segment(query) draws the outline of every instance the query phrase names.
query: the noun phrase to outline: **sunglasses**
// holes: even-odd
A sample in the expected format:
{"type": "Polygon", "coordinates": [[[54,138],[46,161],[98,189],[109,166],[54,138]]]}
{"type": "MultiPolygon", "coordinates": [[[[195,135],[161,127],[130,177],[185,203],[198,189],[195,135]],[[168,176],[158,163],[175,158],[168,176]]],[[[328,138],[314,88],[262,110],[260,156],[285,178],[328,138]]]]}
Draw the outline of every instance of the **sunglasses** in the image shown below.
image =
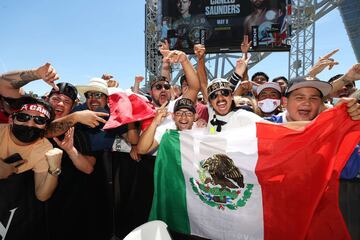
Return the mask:
{"type": "Polygon", "coordinates": [[[13,115],[16,120],[20,122],[27,122],[31,119],[33,119],[35,123],[39,125],[43,125],[47,123],[48,119],[46,117],[38,116],[34,116],[24,113],[14,113],[13,115]]]}
{"type": "Polygon", "coordinates": [[[165,90],[169,90],[171,86],[169,85],[171,84],[157,84],[153,86],[157,89],[155,90],[162,90],[164,87],[165,90]]]}
{"type": "Polygon", "coordinates": [[[191,117],[195,114],[194,113],[190,111],[177,111],[176,113],[175,111],[175,116],[182,117],[182,116],[191,117]]]}
{"type": "Polygon", "coordinates": [[[101,97],[105,95],[106,94],[104,94],[100,92],[88,92],[84,93],[86,99],[88,99],[92,97],[96,99],[100,99],[101,97]]]}
{"type": "Polygon", "coordinates": [[[226,89],[222,89],[217,91],[209,95],[209,99],[212,100],[216,99],[219,95],[221,95],[225,97],[229,96],[231,92],[229,91],[231,90],[226,89]]]}

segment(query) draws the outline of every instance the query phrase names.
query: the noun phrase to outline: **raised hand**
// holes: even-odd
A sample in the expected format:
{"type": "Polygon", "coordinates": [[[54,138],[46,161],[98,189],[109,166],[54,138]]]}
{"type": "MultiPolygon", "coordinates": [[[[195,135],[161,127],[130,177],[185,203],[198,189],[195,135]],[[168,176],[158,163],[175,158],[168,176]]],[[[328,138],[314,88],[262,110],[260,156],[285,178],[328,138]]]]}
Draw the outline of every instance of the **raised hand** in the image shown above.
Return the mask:
{"type": "Polygon", "coordinates": [[[107,80],[107,85],[109,88],[112,87],[118,87],[119,85],[118,81],[114,79],[109,79],[111,80],[107,80]]]}
{"type": "Polygon", "coordinates": [[[144,79],[144,77],[140,75],[136,75],[135,78],[135,82],[137,83],[141,83],[144,79]]]}
{"type": "Polygon", "coordinates": [[[164,61],[171,63],[182,63],[187,60],[188,60],[187,56],[184,52],[177,50],[172,50],[174,51],[169,51],[167,55],[164,59],[164,61]]]}
{"type": "Polygon", "coordinates": [[[312,77],[314,77],[324,70],[327,66],[330,71],[332,69],[334,65],[338,65],[340,63],[336,62],[333,58],[330,57],[333,56],[337,51],[338,53],[339,49],[336,49],[322,57],[319,58],[318,62],[315,63],[315,64],[310,70],[308,75],[312,77]]]}
{"type": "Polygon", "coordinates": [[[59,77],[56,71],[52,66],[50,63],[46,63],[35,70],[36,75],[40,78],[42,79],[53,88],[57,91],[59,90],[55,83],[53,82],[59,79],[59,77]]]}
{"type": "Polygon", "coordinates": [[[241,81],[239,87],[245,92],[243,93],[251,92],[253,88],[253,85],[256,85],[256,83],[249,81],[241,81]]]}
{"type": "Polygon", "coordinates": [[[246,70],[248,65],[248,63],[250,59],[251,58],[245,55],[247,54],[243,54],[241,58],[239,58],[236,62],[235,70],[236,74],[237,74],[242,77],[246,70]]]}
{"type": "Polygon", "coordinates": [[[197,56],[198,60],[203,59],[205,55],[206,51],[206,49],[204,45],[200,44],[195,44],[194,47],[194,54],[197,56]]]}
{"type": "Polygon", "coordinates": [[[159,126],[164,120],[168,114],[167,107],[166,109],[167,102],[165,102],[161,107],[156,110],[156,114],[153,120],[153,122],[157,125],[155,126],[159,126]]]}
{"type": "Polygon", "coordinates": [[[64,139],[62,141],[55,137],[53,139],[61,149],[65,150],[67,152],[71,151],[73,149],[74,145],[73,136],[74,138],[74,127],[71,127],[64,135],[64,139]]]}
{"type": "Polygon", "coordinates": [[[49,169],[54,170],[57,168],[60,168],[61,164],[61,160],[63,152],[61,149],[57,148],[53,148],[46,152],[45,155],[49,165],[49,169]]]}
{"type": "Polygon", "coordinates": [[[348,71],[345,75],[344,77],[346,80],[353,81],[360,80],[360,63],[356,63],[358,64],[353,65],[348,71]]]}
{"type": "Polygon", "coordinates": [[[100,112],[96,112],[88,110],[84,110],[82,111],[75,112],[77,121],[78,122],[82,124],[86,125],[93,128],[97,126],[101,123],[106,123],[106,120],[101,117],[106,117],[110,115],[108,113],[100,112]]]}
{"type": "Polygon", "coordinates": [[[114,77],[110,74],[106,73],[104,74],[103,74],[101,78],[104,80],[106,80],[106,81],[111,79],[114,77]]]}
{"type": "Polygon", "coordinates": [[[339,101],[335,104],[338,105],[342,103],[346,103],[347,107],[347,111],[349,115],[352,119],[353,120],[360,120],[360,105],[357,100],[356,98],[341,98],[340,101],[339,101]]]}

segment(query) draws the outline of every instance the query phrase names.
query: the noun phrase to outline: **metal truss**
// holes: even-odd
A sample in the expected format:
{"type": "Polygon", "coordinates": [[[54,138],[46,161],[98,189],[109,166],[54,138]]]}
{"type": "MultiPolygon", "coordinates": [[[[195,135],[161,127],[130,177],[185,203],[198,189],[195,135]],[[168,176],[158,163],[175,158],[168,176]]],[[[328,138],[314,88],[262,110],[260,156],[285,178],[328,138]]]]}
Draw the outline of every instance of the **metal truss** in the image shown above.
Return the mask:
{"type": "MultiPolygon", "coordinates": [[[[242,55],[238,53],[218,53],[216,54],[206,54],[205,59],[205,63],[207,75],[209,80],[219,77],[225,78],[229,77],[232,73],[235,67],[236,61],[242,55]]],[[[251,53],[251,57],[249,63],[249,69],[263,59],[269,55],[270,55],[270,52],[265,52],[261,53],[259,52],[257,53],[251,53]]],[[[173,75],[172,84],[176,84],[184,72],[180,69],[175,68],[172,75],[173,75]]],[[[188,57],[193,64],[196,69],[197,66],[197,59],[193,54],[188,57]]]]}
{"type": "Polygon", "coordinates": [[[313,0],[292,0],[292,19],[291,17],[292,30],[291,49],[289,55],[289,68],[288,77],[291,78],[301,75],[306,75],[308,71],[314,63],[315,35],[315,22],[322,17],[337,7],[342,0],[325,0],[321,1],[313,0]]]}
{"type": "Polygon", "coordinates": [[[161,58],[158,53],[159,31],[157,28],[158,7],[159,8],[157,0],[146,0],[145,9],[145,69],[145,85],[148,86],[150,80],[155,76],[159,75],[160,71],[161,63],[161,58]]]}

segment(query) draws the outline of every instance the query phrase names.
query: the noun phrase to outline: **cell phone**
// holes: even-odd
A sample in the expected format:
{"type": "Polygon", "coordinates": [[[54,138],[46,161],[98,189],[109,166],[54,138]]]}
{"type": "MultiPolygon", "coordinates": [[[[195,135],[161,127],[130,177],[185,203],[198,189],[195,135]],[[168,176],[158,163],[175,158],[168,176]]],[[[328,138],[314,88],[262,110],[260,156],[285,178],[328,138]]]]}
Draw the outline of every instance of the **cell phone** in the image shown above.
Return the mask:
{"type": "MultiPolygon", "coordinates": [[[[20,154],[18,153],[14,153],[16,154],[13,154],[6,158],[4,160],[5,163],[10,164],[16,162],[20,160],[22,160],[22,158],[20,154]]],[[[17,167],[23,164],[23,163],[16,166],[17,167]]]]}

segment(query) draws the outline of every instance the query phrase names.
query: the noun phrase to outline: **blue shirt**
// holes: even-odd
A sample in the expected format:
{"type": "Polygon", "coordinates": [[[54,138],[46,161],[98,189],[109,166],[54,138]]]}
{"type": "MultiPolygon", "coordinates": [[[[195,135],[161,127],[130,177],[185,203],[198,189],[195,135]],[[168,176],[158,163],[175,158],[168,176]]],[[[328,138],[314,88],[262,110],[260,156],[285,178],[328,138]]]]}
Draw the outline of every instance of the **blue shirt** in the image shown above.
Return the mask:
{"type": "MultiPolygon", "coordinates": [[[[114,131],[106,131],[102,130],[102,129],[104,125],[103,123],[100,123],[100,125],[94,128],[89,127],[84,125],[82,126],[84,131],[88,134],[90,140],[91,150],[92,151],[94,151],[111,150],[115,139],[116,135],[114,131]]],[[[74,108],[73,112],[79,111],[88,110],[86,103],[84,103],[79,105],[74,108]]]]}

